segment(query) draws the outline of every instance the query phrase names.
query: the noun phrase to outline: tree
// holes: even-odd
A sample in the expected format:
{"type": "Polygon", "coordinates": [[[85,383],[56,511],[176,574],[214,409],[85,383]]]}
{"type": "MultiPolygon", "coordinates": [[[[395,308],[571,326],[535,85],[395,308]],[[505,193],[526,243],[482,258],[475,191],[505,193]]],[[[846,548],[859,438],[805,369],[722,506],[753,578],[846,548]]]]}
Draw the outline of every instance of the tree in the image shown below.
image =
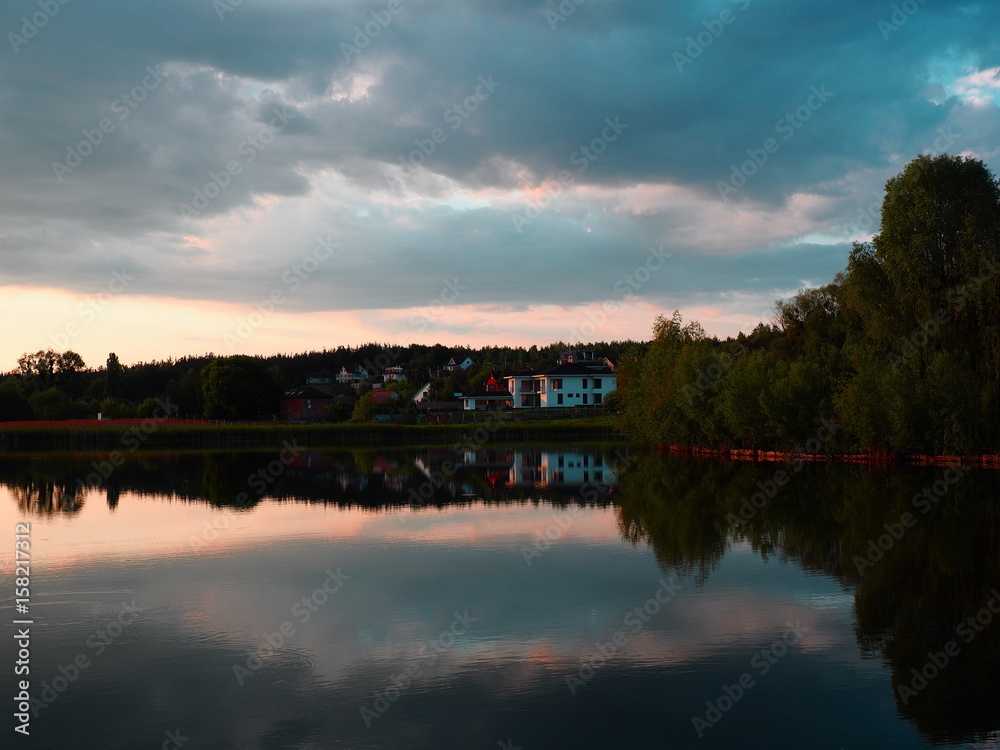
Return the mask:
{"type": "Polygon", "coordinates": [[[81,356],[71,350],[61,353],[48,349],[31,354],[25,353],[18,360],[18,370],[28,391],[33,393],[56,387],[66,391],[75,393],[79,385],[79,376],[87,368],[81,356]]]}
{"type": "Polygon", "coordinates": [[[375,410],[370,391],[363,394],[358,400],[350,417],[350,421],[355,423],[372,421],[374,418],[375,410]]]}
{"type": "Polygon", "coordinates": [[[216,358],[206,365],[201,374],[201,386],[205,417],[211,419],[252,420],[264,418],[275,413],[280,395],[280,389],[259,359],[243,355],[238,355],[226,358],[216,358]]]}
{"type": "Polygon", "coordinates": [[[0,383],[0,422],[9,421],[23,421],[32,419],[32,410],[27,397],[20,382],[14,375],[0,383]]]}
{"type": "Polygon", "coordinates": [[[108,355],[105,368],[104,390],[106,396],[116,398],[121,396],[122,390],[122,382],[123,368],[120,363],[116,354],[113,352],[108,355]]]}

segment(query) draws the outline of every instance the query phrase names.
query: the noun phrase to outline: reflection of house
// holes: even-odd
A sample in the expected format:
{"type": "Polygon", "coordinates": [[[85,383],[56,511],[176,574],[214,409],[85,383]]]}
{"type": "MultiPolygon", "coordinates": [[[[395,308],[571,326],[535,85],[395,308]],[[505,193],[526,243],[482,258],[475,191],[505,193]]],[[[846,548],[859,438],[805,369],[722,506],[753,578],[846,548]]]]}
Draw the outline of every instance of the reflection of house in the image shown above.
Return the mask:
{"type": "Polygon", "coordinates": [[[336,377],[338,383],[344,384],[357,385],[369,377],[367,370],[362,366],[355,363],[343,366],[336,377]]]}
{"type": "Polygon", "coordinates": [[[613,467],[605,465],[603,454],[600,450],[590,451],[586,450],[552,451],[515,450],[508,480],[511,485],[529,485],[543,487],[558,485],[580,485],[593,482],[606,485],[615,484],[616,474],[613,467]]]}
{"type": "Polygon", "coordinates": [[[333,401],[333,397],[315,388],[306,386],[287,391],[280,400],[279,411],[282,420],[291,421],[319,421],[323,419],[323,410],[333,401]]]}
{"type": "Polygon", "coordinates": [[[536,372],[526,368],[505,378],[514,408],[533,408],[591,406],[603,404],[604,397],[616,388],[616,376],[611,368],[602,361],[564,363],[545,371],[536,372]]]}

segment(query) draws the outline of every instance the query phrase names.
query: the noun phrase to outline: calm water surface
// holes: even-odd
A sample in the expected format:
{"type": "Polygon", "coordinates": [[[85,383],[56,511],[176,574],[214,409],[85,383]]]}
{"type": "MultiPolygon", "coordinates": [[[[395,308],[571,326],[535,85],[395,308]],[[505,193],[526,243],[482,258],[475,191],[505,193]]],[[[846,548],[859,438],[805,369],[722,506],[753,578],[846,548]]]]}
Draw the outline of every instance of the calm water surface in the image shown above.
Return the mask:
{"type": "MultiPolygon", "coordinates": [[[[1000,627],[1000,597],[998,478],[987,471],[946,475],[944,469],[880,471],[844,466],[740,465],[632,453],[620,446],[549,445],[455,453],[448,449],[212,453],[136,456],[104,478],[92,473],[101,456],[0,456],[0,505],[5,569],[12,570],[15,523],[31,524],[31,693],[36,703],[28,740],[15,733],[9,717],[4,748],[523,748],[837,748],[997,747],[1000,734],[1000,627]]],[[[14,696],[13,590],[3,591],[5,696],[14,696]]]]}

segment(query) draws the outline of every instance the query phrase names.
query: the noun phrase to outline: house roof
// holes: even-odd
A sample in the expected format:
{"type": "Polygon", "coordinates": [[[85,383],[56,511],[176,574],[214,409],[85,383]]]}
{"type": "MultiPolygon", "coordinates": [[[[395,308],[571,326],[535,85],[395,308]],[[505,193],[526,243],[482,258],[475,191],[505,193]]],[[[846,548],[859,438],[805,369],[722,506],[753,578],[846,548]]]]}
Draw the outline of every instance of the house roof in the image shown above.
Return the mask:
{"type": "Polygon", "coordinates": [[[333,397],[329,394],[315,388],[306,386],[292,389],[285,392],[282,397],[284,399],[297,399],[301,398],[316,399],[324,398],[329,399],[333,397]]]}
{"type": "Polygon", "coordinates": [[[392,400],[398,399],[398,393],[394,391],[386,391],[373,391],[371,394],[371,399],[373,404],[380,405],[392,400]]]}
{"type": "Polygon", "coordinates": [[[353,373],[359,373],[363,371],[363,368],[359,364],[355,363],[351,363],[343,366],[342,372],[353,373]]]}
{"type": "Polygon", "coordinates": [[[537,374],[553,377],[579,375],[606,376],[614,376],[613,371],[602,361],[592,362],[567,363],[559,365],[537,374]]]}

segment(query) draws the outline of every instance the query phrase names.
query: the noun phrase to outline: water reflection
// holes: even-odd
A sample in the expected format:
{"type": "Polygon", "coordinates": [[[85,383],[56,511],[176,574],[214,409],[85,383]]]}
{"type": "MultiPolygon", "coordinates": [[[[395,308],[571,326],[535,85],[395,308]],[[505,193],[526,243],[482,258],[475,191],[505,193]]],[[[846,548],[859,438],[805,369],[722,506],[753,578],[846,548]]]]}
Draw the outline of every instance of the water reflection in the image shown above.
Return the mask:
{"type": "MultiPolygon", "coordinates": [[[[273,746],[329,746],[331,738],[355,737],[352,747],[469,746],[492,747],[512,734],[531,737],[532,722],[556,715],[574,727],[533,736],[547,747],[652,746],[666,727],[679,746],[768,746],[747,727],[767,718],[786,733],[771,746],[803,745],[799,720],[838,730],[844,711],[853,711],[874,745],[902,730],[884,728],[897,714],[928,743],[993,742],[1000,727],[1000,614],[990,614],[991,592],[1000,589],[1000,481],[994,472],[973,471],[948,484],[942,470],[870,470],[866,467],[750,465],[645,454],[628,458],[619,446],[494,446],[478,449],[303,450],[283,464],[276,452],[192,453],[136,456],[102,477],[100,457],[3,457],[0,477],[25,519],[67,518],[78,525],[99,491],[120,517],[137,498],[179,501],[274,528],[292,509],[333,506],[343,523],[383,524],[365,535],[311,538],[315,514],[296,519],[292,535],[235,547],[214,562],[180,549],[168,575],[102,564],[61,574],[84,576],[68,590],[116,592],[52,606],[50,621],[69,645],[42,668],[52,674],[93,629],[93,611],[114,612],[121,592],[145,592],[150,611],[107,656],[116,669],[94,673],[96,695],[165,705],[205,733],[224,730],[187,704],[183,686],[203,680],[201,694],[212,712],[229,712],[221,726],[258,725],[204,744],[237,748],[249,738],[269,737],[273,746]],[[752,718],[733,716],[702,744],[691,732],[689,717],[738,674],[755,646],[772,641],[785,619],[807,618],[815,646],[789,660],[767,690],[784,713],[751,695],[752,718]],[[570,703],[562,678],[594,644],[609,638],[636,601],[645,601],[671,572],[686,583],[677,609],[639,634],[628,657],[613,661],[570,703]],[[469,607],[478,620],[373,730],[361,724],[357,712],[409,664],[419,666],[418,645],[447,628],[456,608],[469,607]],[[345,606],[317,614],[313,629],[298,626],[289,592],[314,591],[318,570],[342,564],[354,578],[338,596],[345,606]],[[231,665],[244,662],[263,632],[277,632],[284,618],[294,621],[297,639],[268,657],[234,698],[231,665]],[[545,531],[553,512],[573,533],[557,530],[548,556],[526,566],[517,546],[545,531]],[[830,665],[859,655],[880,675],[883,663],[891,676],[861,689],[830,665]],[[844,653],[824,612],[845,598],[853,603],[853,630],[844,653]],[[775,560],[822,580],[803,594],[776,574],[775,560]],[[808,714],[799,702],[804,689],[823,695],[821,715],[808,714]],[[612,548],[600,535],[602,519],[615,523],[624,543],[612,548]],[[626,719],[618,728],[589,721],[611,707],[626,719]],[[154,660],[166,682],[141,680],[141,665],[154,660]],[[150,642],[169,644],[170,650],[142,656],[150,642]],[[570,509],[588,508],[579,521],[570,509]]],[[[66,727],[92,708],[81,694],[59,704],[66,727]]]]}
{"type": "Polygon", "coordinates": [[[847,466],[812,465],[788,471],[790,481],[751,513],[743,501],[770,485],[779,466],[741,465],[672,457],[658,457],[640,461],[624,476],[618,500],[622,535],[633,542],[648,540],[664,568],[707,577],[733,544],[744,542],[763,557],[774,556],[835,579],[854,594],[857,643],[865,657],[885,659],[891,668],[897,710],[934,743],[985,740],[1000,727],[1000,611],[976,633],[966,621],[987,607],[1000,583],[1000,482],[995,472],[972,470],[945,488],[944,470],[894,470],[847,466]],[[958,655],[939,656],[953,640],[958,655]]]}

